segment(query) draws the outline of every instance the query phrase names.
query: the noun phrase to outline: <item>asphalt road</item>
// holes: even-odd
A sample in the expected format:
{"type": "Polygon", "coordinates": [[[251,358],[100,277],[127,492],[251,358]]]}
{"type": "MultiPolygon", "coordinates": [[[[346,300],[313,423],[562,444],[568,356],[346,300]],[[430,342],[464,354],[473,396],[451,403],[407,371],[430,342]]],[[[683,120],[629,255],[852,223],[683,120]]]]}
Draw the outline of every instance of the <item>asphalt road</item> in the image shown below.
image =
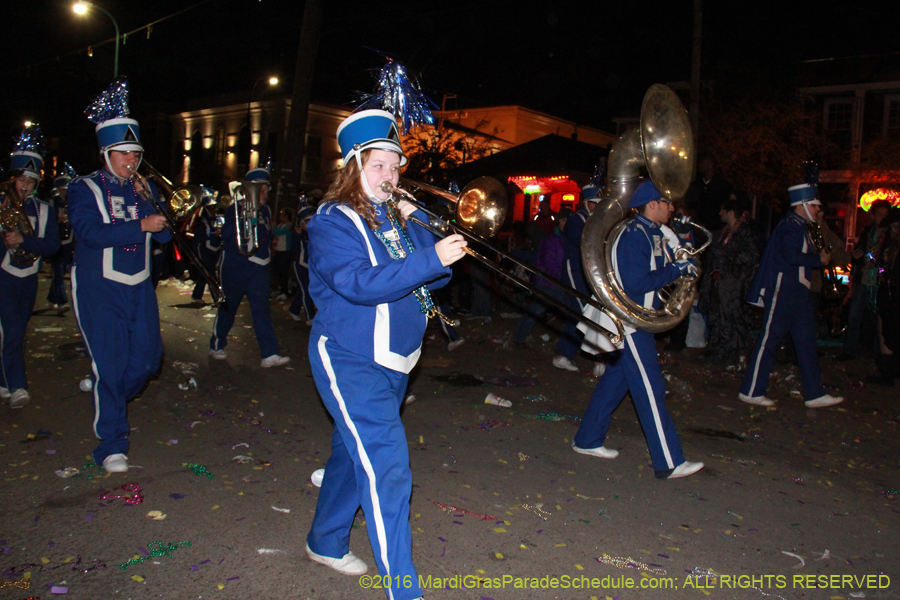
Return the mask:
{"type": "MultiPolygon", "coordinates": [[[[429,599],[513,599],[900,598],[900,479],[898,473],[900,410],[896,388],[866,388],[858,383],[873,368],[870,360],[842,364],[823,356],[824,383],[849,399],[838,407],[808,411],[790,392],[798,386],[795,370],[780,364],[769,395],[779,401],[774,409],[753,408],[736,400],[740,373],[691,361],[696,351],[660,356],[671,379],[668,399],[688,460],[704,460],[707,468],[684,480],[656,481],[642,433],[628,398],[618,410],[606,445],[621,450],[617,460],[604,460],[575,454],[569,446],[595,382],[586,357],[576,360],[585,373],[564,372],[551,367],[557,324],[539,325],[527,350],[509,344],[516,320],[497,317],[492,323],[464,319],[460,332],[468,341],[452,354],[433,327],[410,389],[417,399],[403,410],[415,483],[411,511],[415,560],[429,599]],[[511,409],[483,404],[489,391],[513,402],[511,409]]],[[[316,394],[306,357],[309,328],[290,319],[280,303],[271,306],[283,354],[293,357],[288,368],[261,369],[248,307],[242,306],[224,362],[207,358],[212,312],[188,307],[190,293],[172,286],[158,289],[166,357],[160,375],[130,407],[132,469],[126,474],[106,474],[89,464],[93,440],[91,398],[77,387],[89,371],[72,316],[44,310],[47,282],[43,278],[25,352],[33,402],[21,411],[0,408],[0,498],[0,600],[30,597],[84,599],[384,599],[374,579],[345,577],[306,559],[303,548],[318,494],[309,477],[329,455],[331,424],[316,394]],[[124,500],[126,484],[140,485],[143,503],[131,505],[124,500]],[[66,479],[55,473],[69,466],[80,471],[66,479]],[[178,389],[193,376],[196,389],[178,389]],[[161,511],[164,520],[148,518],[150,511],[161,511]]],[[[351,539],[351,549],[375,569],[361,512],[351,539]]]]}

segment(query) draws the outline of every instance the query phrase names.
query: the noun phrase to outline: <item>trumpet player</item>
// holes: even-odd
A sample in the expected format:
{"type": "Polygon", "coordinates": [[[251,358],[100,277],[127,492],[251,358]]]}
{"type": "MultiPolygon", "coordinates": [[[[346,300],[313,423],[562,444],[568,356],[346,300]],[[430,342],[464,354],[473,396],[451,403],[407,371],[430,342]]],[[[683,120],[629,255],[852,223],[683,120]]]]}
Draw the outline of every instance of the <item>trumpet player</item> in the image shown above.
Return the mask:
{"type": "Polygon", "coordinates": [[[794,342],[801,376],[802,392],[806,407],[819,408],[838,404],[845,399],[826,394],[821,382],[821,370],[817,353],[817,337],[815,316],[809,298],[811,271],[831,262],[831,253],[826,249],[816,249],[810,237],[809,223],[814,223],[821,209],[815,185],[804,183],[788,188],[791,210],[778,225],[766,245],[758,270],[751,283],[746,299],[751,304],[765,308],[763,325],[754,350],[750,357],[739,395],[740,401],[759,406],[772,406],[775,402],[765,396],[775,351],[789,332],[794,342]]]}
{"type": "Polygon", "coordinates": [[[42,159],[41,152],[42,141],[39,129],[33,124],[23,132],[11,157],[10,166],[12,178],[3,185],[3,194],[0,198],[0,214],[5,245],[0,250],[0,330],[2,361],[0,372],[0,397],[9,400],[12,409],[22,408],[30,402],[24,359],[24,343],[27,326],[36,300],[38,283],[37,274],[41,267],[41,257],[53,255],[59,247],[56,218],[51,206],[33,195],[41,176],[42,159]]]}
{"type": "Polygon", "coordinates": [[[127,82],[122,78],[117,80],[88,107],[86,114],[96,125],[102,167],[89,175],[75,179],[68,188],[69,218],[78,241],[71,276],[73,304],[76,318],[91,361],[92,396],[94,411],[93,430],[100,443],[93,451],[93,461],[109,472],[128,471],[129,431],[125,404],[137,395],[159,368],[163,351],[157,300],[150,276],[150,241],[168,242],[172,236],[165,228],[166,218],[150,205],[156,196],[156,188],[136,174],[143,154],[138,122],[127,115],[127,82]]]}

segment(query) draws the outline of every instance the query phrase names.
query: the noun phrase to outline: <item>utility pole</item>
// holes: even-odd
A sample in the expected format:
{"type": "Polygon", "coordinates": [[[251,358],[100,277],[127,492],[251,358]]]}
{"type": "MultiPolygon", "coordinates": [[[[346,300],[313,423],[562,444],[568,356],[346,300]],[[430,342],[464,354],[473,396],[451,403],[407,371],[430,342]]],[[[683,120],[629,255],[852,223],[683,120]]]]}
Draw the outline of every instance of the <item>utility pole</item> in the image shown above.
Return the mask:
{"type": "Polygon", "coordinates": [[[291,109],[289,115],[284,146],[285,150],[282,162],[282,173],[288,182],[296,186],[300,183],[305,147],[305,138],[317,50],[319,43],[324,0],[306,0],[296,64],[291,102],[291,109]]]}

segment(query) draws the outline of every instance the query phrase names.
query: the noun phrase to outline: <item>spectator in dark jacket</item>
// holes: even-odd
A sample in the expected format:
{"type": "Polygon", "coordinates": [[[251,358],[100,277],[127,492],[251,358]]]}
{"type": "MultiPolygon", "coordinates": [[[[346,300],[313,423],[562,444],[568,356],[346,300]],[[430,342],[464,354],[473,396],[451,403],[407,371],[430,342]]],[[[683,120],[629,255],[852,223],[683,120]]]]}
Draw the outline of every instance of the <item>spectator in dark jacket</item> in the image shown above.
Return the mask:
{"type": "MultiPolygon", "coordinates": [[[[565,256],[562,235],[562,230],[565,226],[566,221],[572,212],[570,208],[562,208],[556,218],[556,227],[553,232],[542,240],[539,247],[536,265],[541,271],[558,280],[562,278],[563,263],[565,256]]],[[[548,309],[547,304],[538,298],[534,298],[529,305],[527,311],[520,320],[513,337],[514,344],[524,344],[535,324],[537,319],[541,318],[548,309]]],[[[548,283],[542,277],[537,277],[536,283],[538,288],[560,301],[565,301],[565,292],[559,287],[548,283]]]]}

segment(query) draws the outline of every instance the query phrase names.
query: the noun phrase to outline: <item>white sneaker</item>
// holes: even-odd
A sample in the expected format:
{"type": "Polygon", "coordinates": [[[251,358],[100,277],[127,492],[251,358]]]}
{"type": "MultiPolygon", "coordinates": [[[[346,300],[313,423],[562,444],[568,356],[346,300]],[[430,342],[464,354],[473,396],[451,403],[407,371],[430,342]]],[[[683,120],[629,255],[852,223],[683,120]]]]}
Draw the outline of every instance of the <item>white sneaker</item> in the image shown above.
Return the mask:
{"type": "Polygon", "coordinates": [[[286,300],[287,298],[286,294],[285,294],[281,293],[283,294],[279,294],[275,297],[275,301],[278,302],[282,302],[286,300]]]}
{"type": "Polygon", "coordinates": [[[593,375],[598,378],[602,377],[605,373],[606,369],[606,362],[599,361],[594,364],[593,371],[593,375]]]}
{"type": "Polygon", "coordinates": [[[566,370],[576,372],[580,370],[571,360],[566,357],[561,355],[558,355],[553,358],[552,363],[554,367],[566,370]]]}
{"type": "Polygon", "coordinates": [[[290,357],[286,357],[275,354],[270,356],[266,358],[261,360],[261,368],[269,368],[275,366],[281,366],[286,364],[290,362],[290,357]]]}
{"type": "Polygon", "coordinates": [[[317,487],[321,487],[324,478],[325,470],[326,469],[322,468],[314,471],[311,476],[311,482],[317,487]]]}
{"type": "Polygon", "coordinates": [[[456,340],[448,343],[447,347],[448,351],[452,351],[459,347],[463,344],[465,343],[465,338],[460,338],[456,340]]]}
{"type": "Polygon", "coordinates": [[[616,458],[619,454],[618,450],[604,448],[606,446],[601,446],[597,448],[589,449],[582,448],[577,446],[573,440],[572,445],[572,449],[577,453],[601,458],[612,459],[616,458]]]}
{"type": "Polygon", "coordinates": [[[4,387],[0,387],[0,399],[8,399],[11,397],[11,393],[9,392],[8,388],[4,387]]]}
{"type": "Polygon", "coordinates": [[[704,463],[700,462],[690,462],[686,461],[676,467],[673,471],[666,479],[682,478],[696,473],[704,467],[704,463]]]}
{"type": "Polygon", "coordinates": [[[302,319],[302,317],[289,311],[288,311],[291,318],[295,321],[301,321],[302,319]]]}
{"type": "Polygon", "coordinates": [[[764,396],[759,396],[753,397],[746,395],[742,393],[739,393],[739,400],[751,404],[765,407],[772,406],[776,403],[774,401],[764,396]]]}
{"type": "Polygon", "coordinates": [[[368,569],[366,564],[360,559],[350,552],[340,559],[322,556],[315,553],[311,550],[307,543],[306,548],[307,555],[311,560],[327,566],[340,573],[353,576],[358,576],[366,573],[368,569]]]}
{"type": "Polygon", "coordinates": [[[18,409],[23,407],[30,403],[31,398],[27,390],[20,387],[12,392],[9,397],[10,405],[11,409],[18,409]]]}
{"type": "Polygon", "coordinates": [[[103,468],[108,472],[114,473],[119,472],[128,472],[128,459],[126,455],[119,453],[116,454],[112,454],[105,458],[102,464],[103,468]]]}
{"type": "Polygon", "coordinates": [[[818,408],[832,406],[840,403],[844,401],[844,397],[834,397],[828,394],[812,400],[810,400],[805,402],[805,406],[811,408],[818,408]]]}
{"type": "Polygon", "coordinates": [[[217,360],[224,360],[228,357],[224,349],[215,350],[209,349],[209,356],[217,360]]]}

